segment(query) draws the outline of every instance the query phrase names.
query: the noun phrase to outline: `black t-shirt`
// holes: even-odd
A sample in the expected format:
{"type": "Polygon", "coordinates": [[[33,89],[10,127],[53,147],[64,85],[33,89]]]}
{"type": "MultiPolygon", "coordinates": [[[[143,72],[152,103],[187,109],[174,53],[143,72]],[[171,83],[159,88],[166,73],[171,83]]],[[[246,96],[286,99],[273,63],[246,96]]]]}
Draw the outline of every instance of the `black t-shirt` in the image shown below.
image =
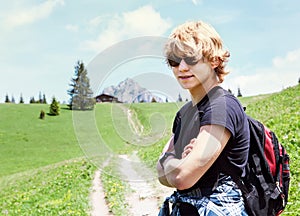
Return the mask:
{"type": "Polygon", "coordinates": [[[231,94],[222,88],[218,86],[210,90],[210,92],[196,105],[194,107],[190,101],[182,107],[177,113],[173,125],[175,150],[177,158],[181,158],[181,153],[183,152],[183,148],[190,142],[190,140],[198,136],[201,126],[214,124],[223,126],[229,130],[231,134],[231,137],[225,147],[221,154],[215,162],[209,169],[193,187],[195,186],[203,188],[212,188],[218,180],[219,173],[224,173],[230,175],[231,172],[238,176],[243,176],[244,170],[247,160],[248,155],[250,138],[249,127],[245,112],[244,112],[243,108],[237,99],[231,94]]]}

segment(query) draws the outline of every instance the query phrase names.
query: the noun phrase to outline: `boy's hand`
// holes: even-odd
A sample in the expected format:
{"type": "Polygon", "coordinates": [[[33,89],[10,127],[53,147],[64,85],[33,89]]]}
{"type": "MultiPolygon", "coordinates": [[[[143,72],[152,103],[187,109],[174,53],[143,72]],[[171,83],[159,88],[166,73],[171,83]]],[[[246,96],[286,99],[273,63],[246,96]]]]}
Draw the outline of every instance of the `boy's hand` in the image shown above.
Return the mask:
{"type": "Polygon", "coordinates": [[[189,144],[184,147],[184,151],[182,153],[182,158],[188,157],[186,156],[192,151],[194,146],[196,142],[196,138],[193,138],[190,142],[189,144]]]}

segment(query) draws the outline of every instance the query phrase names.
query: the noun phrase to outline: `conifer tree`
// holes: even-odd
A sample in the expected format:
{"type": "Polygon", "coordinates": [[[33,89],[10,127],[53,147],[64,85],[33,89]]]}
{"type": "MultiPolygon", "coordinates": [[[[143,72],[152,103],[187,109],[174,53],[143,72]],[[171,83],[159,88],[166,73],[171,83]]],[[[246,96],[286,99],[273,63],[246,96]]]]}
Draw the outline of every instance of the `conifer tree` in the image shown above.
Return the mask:
{"type": "Polygon", "coordinates": [[[238,90],[237,97],[242,97],[242,95],[239,87],[238,90]]]}
{"type": "Polygon", "coordinates": [[[153,96],[151,102],[152,103],[156,103],[157,102],[155,98],[153,96]]]}
{"type": "Polygon", "coordinates": [[[36,102],[41,104],[43,102],[42,99],[42,95],[40,91],[39,94],[39,100],[36,102]]]}
{"type": "Polygon", "coordinates": [[[37,102],[35,100],[34,97],[31,97],[30,100],[30,104],[35,103],[37,102]]]}
{"type": "Polygon", "coordinates": [[[47,104],[46,97],[44,93],[43,95],[42,102],[43,104],[47,104]]]}
{"type": "Polygon", "coordinates": [[[13,95],[12,94],[11,103],[15,103],[15,99],[13,95]]]}
{"type": "Polygon", "coordinates": [[[182,102],[183,101],[181,95],[179,93],[178,98],[178,102],[182,102]]]}
{"type": "Polygon", "coordinates": [[[20,95],[20,99],[19,103],[22,104],[24,103],[24,100],[22,94],[20,95]]]}
{"type": "Polygon", "coordinates": [[[50,109],[49,114],[52,115],[56,116],[60,114],[60,107],[59,103],[54,96],[52,99],[52,103],[50,105],[50,109]]]}
{"type": "Polygon", "coordinates": [[[6,94],[5,99],[5,103],[10,103],[10,100],[8,94],[6,94]]]}
{"type": "Polygon", "coordinates": [[[74,76],[71,80],[71,85],[70,83],[71,89],[67,91],[71,98],[70,97],[70,102],[69,106],[71,110],[89,110],[93,109],[95,104],[95,100],[93,97],[93,93],[90,87],[89,79],[87,75],[87,71],[85,67],[83,62],[79,61],[78,61],[76,66],[75,67],[75,72],[74,76]]]}

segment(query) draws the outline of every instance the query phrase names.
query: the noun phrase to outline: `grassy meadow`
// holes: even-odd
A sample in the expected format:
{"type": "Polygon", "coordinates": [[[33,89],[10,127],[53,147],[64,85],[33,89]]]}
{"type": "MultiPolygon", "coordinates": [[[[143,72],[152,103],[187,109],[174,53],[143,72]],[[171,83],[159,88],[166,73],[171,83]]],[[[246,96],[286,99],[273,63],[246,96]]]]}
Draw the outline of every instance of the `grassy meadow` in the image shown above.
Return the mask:
{"type": "Polygon", "coordinates": [[[40,110],[43,110],[47,113],[49,109],[49,105],[29,104],[0,104],[0,145],[1,149],[0,168],[0,177],[11,174],[37,168],[65,160],[83,156],[81,150],[77,144],[72,123],[72,114],[69,110],[61,109],[61,116],[50,116],[46,115],[45,120],[39,119],[40,110]]]}
{"type": "MultiPolygon", "coordinates": [[[[60,116],[50,116],[46,115],[44,120],[38,119],[41,109],[48,113],[49,105],[27,104],[0,104],[0,211],[0,215],[89,215],[90,208],[89,199],[92,178],[96,167],[84,151],[84,143],[79,145],[74,129],[72,112],[62,105],[60,116]]],[[[141,104],[97,104],[96,109],[90,113],[96,119],[95,123],[102,141],[112,154],[126,154],[135,150],[143,161],[148,165],[153,168],[164,144],[169,139],[172,123],[176,112],[182,104],[172,103],[143,103],[141,104]],[[134,133],[132,126],[124,112],[124,108],[132,110],[133,119],[141,123],[134,133]],[[143,145],[137,145],[142,141],[143,145]]],[[[252,97],[244,97],[240,98],[243,105],[247,107],[247,113],[251,116],[260,120],[273,130],[278,136],[279,140],[286,148],[290,155],[292,179],[290,190],[289,204],[283,215],[300,215],[300,203],[298,199],[300,182],[300,85],[277,93],[252,97]]],[[[116,177],[117,173],[101,176],[105,189],[109,206],[115,215],[122,215],[122,211],[126,212],[126,203],[117,203],[117,200],[123,200],[125,195],[126,185],[116,177]]],[[[114,172],[113,161],[104,169],[106,173],[114,172]]]]}

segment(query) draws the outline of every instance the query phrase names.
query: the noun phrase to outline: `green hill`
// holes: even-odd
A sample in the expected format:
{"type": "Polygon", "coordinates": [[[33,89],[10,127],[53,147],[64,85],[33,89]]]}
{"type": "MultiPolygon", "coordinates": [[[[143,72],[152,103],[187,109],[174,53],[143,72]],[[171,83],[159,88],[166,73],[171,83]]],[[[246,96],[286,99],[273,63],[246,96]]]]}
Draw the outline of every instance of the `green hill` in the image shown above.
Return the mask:
{"type": "MultiPolygon", "coordinates": [[[[298,198],[300,192],[299,187],[300,189],[300,85],[286,89],[281,92],[269,95],[267,98],[250,103],[247,106],[246,112],[251,116],[260,120],[268,127],[275,132],[279,140],[286,149],[289,154],[290,158],[291,179],[289,203],[285,212],[285,214],[296,215],[300,215],[300,202],[298,198]]],[[[243,104],[243,99],[240,100],[243,104]]]]}
{"type": "Polygon", "coordinates": [[[47,113],[49,109],[49,105],[30,104],[0,104],[0,147],[1,151],[0,164],[0,177],[11,174],[36,168],[77,157],[83,156],[76,139],[72,123],[72,113],[68,110],[62,108],[60,116],[50,116],[46,115],[44,120],[39,119],[40,110],[43,110],[47,113]]]}
{"type": "MultiPolygon", "coordinates": [[[[50,105],[8,104],[0,104],[0,184],[0,214],[17,215],[23,214],[28,215],[36,214],[45,215],[52,213],[63,215],[85,215],[89,208],[88,194],[93,171],[97,168],[89,161],[83,157],[88,156],[86,146],[79,140],[74,131],[74,113],[62,107],[60,116],[46,116],[44,120],[38,118],[41,110],[48,111],[50,105]]],[[[113,154],[126,153],[137,149],[139,155],[150,167],[154,167],[158,156],[170,135],[172,122],[176,112],[182,104],[170,103],[144,103],[140,104],[123,105],[113,104],[98,104],[93,112],[82,112],[78,115],[87,116],[94,116],[96,126],[102,141],[113,154]],[[133,124],[128,120],[126,111],[132,110],[133,124]],[[134,125],[140,125],[139,128],[132,128],[134,125]],[[141,138],[144,145],[138,144],[141,138]]],[[[298,200],[300,176],[300,97],[300,84],[278,93],[255,97],[239,98],[242,104],[247,107],[247,113],[251,116],[258,119],[264,123],[278,135],[279,140],[286,148],[290,155],[292,179],[290,191],[289,204],[284,215],[299,215],[300,204],[298,200]]],[[[86,126],[85,118],[82,118],[82,127],[86,126]]]]}

